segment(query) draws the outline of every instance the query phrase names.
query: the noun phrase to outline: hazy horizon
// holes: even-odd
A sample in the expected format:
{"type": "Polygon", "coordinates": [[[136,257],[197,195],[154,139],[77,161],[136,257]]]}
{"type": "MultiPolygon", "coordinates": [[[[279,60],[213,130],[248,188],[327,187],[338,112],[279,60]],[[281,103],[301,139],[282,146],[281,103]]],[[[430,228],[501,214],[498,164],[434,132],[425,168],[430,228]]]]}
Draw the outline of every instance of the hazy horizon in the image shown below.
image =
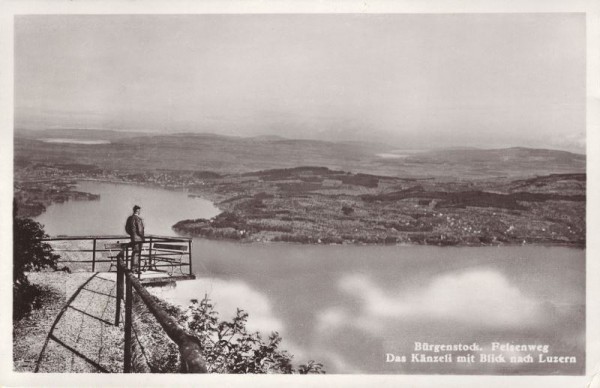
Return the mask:
{"type": "Polygon", "coordinates": [[[248,137],[277,135],[286,138],[337,141],[373,141],[408,148],[470,147],[495,148],[518,146],[557,149],[585,153],[585,14],[378,14],[280,15],[77,15],[16,16],[15,21],[15,129],[99,129],[172,133],[189,132],[248,137]]]}

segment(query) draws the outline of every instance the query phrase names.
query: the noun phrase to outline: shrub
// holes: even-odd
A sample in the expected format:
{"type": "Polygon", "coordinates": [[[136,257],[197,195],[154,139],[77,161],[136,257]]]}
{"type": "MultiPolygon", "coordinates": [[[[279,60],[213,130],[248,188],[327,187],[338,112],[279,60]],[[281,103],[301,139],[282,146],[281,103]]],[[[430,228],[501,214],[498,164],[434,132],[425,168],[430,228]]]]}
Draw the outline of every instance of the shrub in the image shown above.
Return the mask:
{"type": "Polygon", "coordinates": [[[180,316],[180,321],[190,333],[199,339],[209,372],[214,373],[279,373],[288,374],[292,373],[309,374],[316,374],[325,373],[322,364],[311,361],[295,369],[292,364],[292,357],[287,351],[278,349],[282,339],[277,332],[273,332],[267,339],[263,339],[258,332],[248,332],[246,326],[248,314],[239,308],[231,321],[220,321],[218,315],[209,299],[205,299],[200,302],[193,300],[187,311],[180,316]]]}
{"type": "Polygon", "coordinates": [[[213,218],[212,222],[212,226],[216,228],[226,228],[241,229],[245,228],[246,224],[245,220],[242,219],[238,214],[230,212],[223,212],[213,218]]]}
{"type": "Polygon", "coordinates": [[[343,239],[341,237],[333,236],[326,236],[320,239],[323,244],[341,244],[343,243],[343,239]]]}
{"type": "Polygon", "coordinates": [[[342,205],[342,210],[343,214],[347,216],[353,213],[354,213],[354,209],[352,207],[344,205],[343,207],[342,205]]]}
{"type": "Polygon", "coordinates": [[[379,180],[380,179],[376,176],[365,174],[360,174],[340,177],[341,178],[342,183],[352,185],[362,186],[370,188],[374,188],[378,187],[379,180]]]}
{"type": "Polygon", "coordinates": [[[30,310],[33,299],[36,294],[30,285],[25,272],[38,271],[45,268],[57,269],[57,261],[60,256],[54,253],[50,245],[41,241],[42,238],[47,237],[43,229],[42,225],[28,218],[24,218],[16,217],[17,210],[14,204],[13,221],[13,306],[13,317],[17,318],[23,315],[30,310]]]}
{"type": "Polygon", "coordinates": [[[212,171],[197,171],[193,173],[193,177],[195,178],[202,179],[215,179],[223,177],[219,174],[212,171]]]}

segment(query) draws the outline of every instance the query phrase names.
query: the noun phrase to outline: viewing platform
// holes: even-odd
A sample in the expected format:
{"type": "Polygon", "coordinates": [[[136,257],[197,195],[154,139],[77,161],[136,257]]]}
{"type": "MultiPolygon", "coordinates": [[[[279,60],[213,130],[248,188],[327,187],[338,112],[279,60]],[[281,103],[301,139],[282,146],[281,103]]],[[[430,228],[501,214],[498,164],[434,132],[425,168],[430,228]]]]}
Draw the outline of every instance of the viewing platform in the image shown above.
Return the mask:
{"type": "Polygon", "coordinates": [[[126,373],[147,372],[164,373],[163,366],[152,362],[151,352],[166,352],[164,339],[177,345],[179,355],[176,369],[182,373],[205,373],[207,370],[198,341],[189,335],[165,309],[162,303],[148,292],[145,287],[194,278],[191,257],[192,240],[188,238],[157,236],[148,236],[142,246],[139,264],[132,265],[132,246],[126,236],[59,236],[43,239],[61,256],[58,262],[69,267],[71,274],[54,273],[58,276],[65,276],[65,303],[57,312],[43,344],[34,344],[37,359],[33,372],[47,372],[126,373]],[[158,327],[164,340],[159,340],[153,335],[147,336],[143,333],[155,331],[152,326],[158,327]],[[152,349],[163,344],[161,350],[152,349]]]}
{"type": "Polygon", "coordinates": [[[81,271],[102,272],[116,272],[117,264],[116,255],[123,250],[126,267],[136,274],[140,283],[147,285],[158,285],[177,281],[195,279],[192,269],[192,238],[149,235],[141,245],[141,255],[139,268],[131,268],[132,246],[128,236],[121,235],[93,236],[60,236],[45,238],[44,241],[51,245],[55,252],[61,256],[59,263],[64,264],[73,272],[81,271]]]}

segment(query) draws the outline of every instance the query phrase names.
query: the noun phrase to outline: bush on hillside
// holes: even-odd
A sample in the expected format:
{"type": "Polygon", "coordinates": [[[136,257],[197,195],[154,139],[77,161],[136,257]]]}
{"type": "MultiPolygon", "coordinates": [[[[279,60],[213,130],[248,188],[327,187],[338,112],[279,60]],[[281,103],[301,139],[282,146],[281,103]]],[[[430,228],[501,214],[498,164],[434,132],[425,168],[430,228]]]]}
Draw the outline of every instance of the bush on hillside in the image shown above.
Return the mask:
{"type": "Polygon", "coordinates": [[[180,318],[181,324],[193,335],[198,338],[201,344],[208,369],[210,373],[255,373],[259,374],[270,373],[288,374],[292,373],[307,374],[318,374],[325,373],[322,364],[311,361],[295,369],[292,364],[292,357],[287,351],[278,349],[282,339],[277,332],[273,332],[267,339],[263,339],[258,332],[249,332],[246,327],[248,315],[244,310],[237,309],[236,316],[230,321],[221,321],[210,300],[206,299],[199,301],[193,300],[187,311],[180,318]]]}
{"type": "Polygon", "coordinates": [[[57,261],[60,256],[54,253],[50,245],[41,241],[42,238],[47,237],[45,233],[42,225],[28,218],[21,218],[16,216],[17,210],[14,204],[13,219],[13,318],[17,319],[27,313],[34,302],[37,292],[30,284],[25,273],[32,271],[38,271],[45,268],[57,269],[57,261]]]}

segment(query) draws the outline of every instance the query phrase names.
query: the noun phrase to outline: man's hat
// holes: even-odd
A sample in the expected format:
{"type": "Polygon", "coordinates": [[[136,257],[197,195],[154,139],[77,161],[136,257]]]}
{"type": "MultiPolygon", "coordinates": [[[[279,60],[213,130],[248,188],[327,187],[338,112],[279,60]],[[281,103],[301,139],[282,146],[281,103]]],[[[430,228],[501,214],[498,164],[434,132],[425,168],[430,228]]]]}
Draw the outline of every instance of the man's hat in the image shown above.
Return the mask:
{"type": "Polygon", "coordinates": [[[137,205],[136,204],[133,208],[133,210],[134,212],[141,209],[141,207],[137,205]]]}

